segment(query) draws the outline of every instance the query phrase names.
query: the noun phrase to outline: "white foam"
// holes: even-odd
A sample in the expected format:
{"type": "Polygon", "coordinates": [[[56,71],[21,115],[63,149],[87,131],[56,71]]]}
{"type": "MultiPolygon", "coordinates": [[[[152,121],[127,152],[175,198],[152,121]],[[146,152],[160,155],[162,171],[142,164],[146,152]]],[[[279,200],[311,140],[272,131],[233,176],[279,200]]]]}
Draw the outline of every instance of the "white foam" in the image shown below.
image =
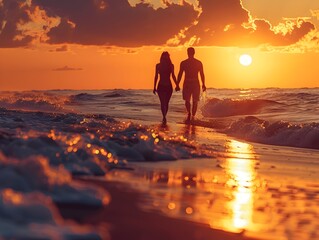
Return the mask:
{"type": "Polygon", "coordinates": [[[0,154],[0,189],[4,189],[8,188],[22,192],[40,192],[52,198],[54,202],[62,204],[75,204],[89,206],[102,206],[108,203],[109,197],[107,193],[101,189],[96,187],[88,186],[73,181],[69,172],[65,170],[62,165],[57,168],[50,166],[47,159],[43,157],[30,157],[26,159],[21,159],[19,160],[5,157],[0,154]]]}
{"type": "Polygon", "coordinates": [[[213,98],[208,100],[207,100],[201,109],[204,117],[224,117],[242,115],[248,115],[255,114],[259,113],[263,111],[265,107],[274,106],[278,106],[282,104],[274,101],[261,99],[243,99],[239,100],[231,99],[221,99],[213,98]]]}
{"type": "Polygon", "coordinates": [[[61,217],[57,209],[50,198],[40,193],[36,192],[28,194],[19,193],[9,189],[5,189],[0,192],[0,236],[5,239],[102,239],[103,237],[98,231],[86,226],[80,226],[71,222],[65,222],[61,217]]]}
{"type": "Polygon", "coordinates": [[[64,106],[69,100],[69,98],[65,96],[59,96],[51,94],[46,92],[32,91],[27,91],[25,92],[1,92],[0,101],[0,107],[13,110],[39,111],[55,112],[59,112],[64,110],[64,106]]]}
{"type": "Polygon", "coordinates": [[[251,141],[256,142],[275,145],[308,148],[319,149],[319,123],[297,124],[293,124],[288,122],[282,121],[270,122],[254,117],[246,117],[236,121],[225,131],[227,134],[251,141]]]}

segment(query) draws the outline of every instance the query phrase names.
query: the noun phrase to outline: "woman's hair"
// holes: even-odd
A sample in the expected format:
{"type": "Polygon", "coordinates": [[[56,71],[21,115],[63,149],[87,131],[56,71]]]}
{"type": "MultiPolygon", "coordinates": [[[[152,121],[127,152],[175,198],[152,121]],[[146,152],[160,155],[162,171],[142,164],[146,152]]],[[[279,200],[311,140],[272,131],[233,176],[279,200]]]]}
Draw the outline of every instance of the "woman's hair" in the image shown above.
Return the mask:
{"type": "Polygon", "coordinates": [[[169,53],[166,51],[164,51],[161,55],[160,59],[160,63],[162,66],[171,67],[172,63],[172,61],[171,61],[169,53]]]}

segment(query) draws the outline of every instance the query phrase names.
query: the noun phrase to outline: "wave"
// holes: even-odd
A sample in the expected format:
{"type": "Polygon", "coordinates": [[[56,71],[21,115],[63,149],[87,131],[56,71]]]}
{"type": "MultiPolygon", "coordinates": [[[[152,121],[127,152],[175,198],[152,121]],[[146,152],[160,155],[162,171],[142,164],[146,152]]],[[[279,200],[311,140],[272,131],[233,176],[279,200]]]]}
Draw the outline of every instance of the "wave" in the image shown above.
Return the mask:
{"type": "Polygon", "coordinates": [[[93,227],[87,226],[66,220],[64,220],[59,211],[50,198],[39,192],[24,193],[15,191],[7,188],[0,191],[0,212],[2,213],[0,217],[0,231],[1,239],[93,239],[103,239],[107,238],[106,234],[100,233],[95,229],[93,227]]]}
{"type": "Polygon", "coordinates": [[[251,116],[242,118],[232,123],[229,127],[225,132],[226,134],[250,141],[266,144],[285,146],[297,147],[306,148],[319,149],[319,123],[311,123],[295,124],[284,121],[279,121],[271,122],[264,120],[251,116]]]}
{"type": "Polygon", "coordinates": [[[35,113],[4,110],[0,109],[0,113],[6,116],[1,125],[0,132],[0,149],[5,155],[20,159],[36,155],[40,155],[48,158],[52,165],[62,164],[74,175],[104,175],[108,167],[114,166],[114,163],[122,163],[126,161],[132,161],[136,162],[145,161],[154,161],[183,159],[197,157],[205,157],[209,155],[204,148],[202,152],[196,143],[186,142],[178,136],[172,137],[160,132],[155,133],[156,129],[152,129],[146,126],[123,122],[119,122],[105,115],[86,115],[71,113],[67,114],[53,113],[45,113],[39,114],[35,113]],[[1,140],[1,135],[8,132],[8,136],[1,140]],[[14,132],[10,129],[17,129],[18,133],[14,132]],[[20,136],[29,136],[23,138],[20,136]]]}
{"type": "Polygon", "coordinates": [[[68,205],[95,208],[102,208],[110,202],[109,194],[103,189],[83,183],[76,182],[67,170],[62,166],[55,166],[49,165],[49,161],[45,157],[37,156],[33,156],[29,158],[17,159],[5,156],[0,153],[0,212],[2,213],[0,217],[0,233],[1,239],[103,239],[96,229],[84,227],[76,223],[64,221],[57,208],[58,205],[68,205]]]}
{"type": "Polygon", "coordinates": [[[277,94],[278,96],[279,97],[295,99],[306,100],[318,99],[318,97],[319,95],[315,93],[303,92],[299,92],[295,93],[289,92],[291,93],[287,93],[277,94]]]}
{"type": "Polygon", "coordinates": [[[80,183],[74,180],[73,176],[103,176],[109,171],[115,168],[130,169],[129,162],[152,161],[163,161],[212,156],[212,151],[206,146],[199,145],[192,141],[188,141],[181,135],[169,135],[155,128],[127,122],[120,122],[105,115],[87,115],[72,113],[58,113],[19,111],[0,109],[1,122],[0,129],[0,213],[5,211],[6,215],[0,214],[0,226],[7,226],[11,229],[0,228],[0,235],[8,239],[41,239],[107,239],[103,235],[105,231],[100,233],[99,229],[90,228],[79,230],[77,223],[72,224],[58,219],[57,210],[53,208],[57,205],[75,206],[96,209],[102,208],[109,203],[110,197],[107,191],[94,186],[80,183]],[[33,213],[36,207],[41,216],[33,213]],[[49,235],[56,232],[57,236],[49,235]],[[36,223],[38,227],[34,227],[36,223]]]}
{"type": "Polygon", "coordinates": [[[110,93],[112,94],[107,94],[103,96],[106,98],[114,98],[121,97],[123,96],[119,93],[110,93]]]}
{"type": "Polygon", "coordinates": [[[77,103],[83,101],[88,101],[97,100],[95,99],[99,96],[97,95],[86,93],[80,93],[75,95],[70,95],[69,98],[70,102],[73,103],[77,103]]]}
{"type": "Polygon", "coordinates": [[[117,98],[124,97],[128,94],[125,94],[123,90],[122,91],[118,90],[116,90],[106,93],[92,94],[83,92],[75,95],[71,95],[70,98],[70,99],[72,102],[83,101],[98,100],[104,98],[117,98]]]}
{"type": "Polygon", "coordinates": [[[60,96],[52,94],[46,92],[34,91],[28,92],[1,92],[0,101],[0,107],[10,110],[17,110],[34,111],[55,112],[63,110],[66,103],[69,102],[69,98],[66,96],[60,96]]]}
{"type": "Polygon", "coordinates": [[[248,99],[242,100],[226,99],[222,99],[212,98],[207,101],[201,108],[202,114],[205,117],[225,117],[241,115],[249,115],[261,113],[266,107],[271,107],[279,106],[284,105],[278,102],[270,100],[258,99],[248,99]]]}

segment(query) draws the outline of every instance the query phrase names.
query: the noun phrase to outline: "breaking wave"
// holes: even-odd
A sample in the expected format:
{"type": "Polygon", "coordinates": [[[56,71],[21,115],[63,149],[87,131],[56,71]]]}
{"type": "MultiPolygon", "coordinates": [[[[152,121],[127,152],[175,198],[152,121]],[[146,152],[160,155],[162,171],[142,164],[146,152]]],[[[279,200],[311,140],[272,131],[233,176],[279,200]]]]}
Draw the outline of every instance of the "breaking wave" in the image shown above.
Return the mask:
{"type": "Polygon", "coordinates": [[[285,146],[297,147],[306,148],[319,149],[319,123],[309,123],[297,124],[291,123],[284,121],[279,121],[271,122],[260,119],[255,117],[250,116],[248,117],[242,118],[232,123],[225,133],[245,140],[267,144],[285,146]]]}
{"type": "Polygon", "coordinates": [[[92,227],[87,228],[74,223],[64,221],[56,206],[70,205],[84,207],[101,208],[109,203],[110,197],[107,191],[96,186],[76,181],[73,176],[103,176],[109,171],[115,168],[128,169],[130,161],[163,161],[212,156],[212,151],[207,147],[198,145],[194,142],[178,135],[168,135],[156,129],[127,122],[120,122],[105,115],[86,115],[71,113],[59,113],[35,112],[0,109],[0,235],[8,239],[107,239],[99,230],[92,227]]]}
{"type": "Polygon", "coordinates": [[[270,100],[258,99],[253,100],[247,99],[243,100],[223,99],[212,98],[207,101],[203,106],[201,110],[204,117],[225,117],[241,115],[249,115],[256,114],[260,113],[268,107],[278,107],[284,105],[278,102],[270,100]]]}
{"type": "Polygon", "coordinates": [[[15,191],[11,189],[5,189],[0,192],[0,231],[1,239],[67,239],[65,240],[77,239],[96,240],[105,238],[104,234],[99,233],[97,229],[93,229],[92,227],[80,225],[66,221],[62,218],[57,208],[50,198],[39,192],[23,193],[15,191]]]}
{"type": "Polygon", "coordinates": [[[0,99],[0,107],[11,110],[37,111],[50,112],[54,112],[64,110],[65,104],[69,102],[69,98],[66,96],[60,96],[48,93],[49,92],[32,91],[28,92],[1,92],[0,99]]]}

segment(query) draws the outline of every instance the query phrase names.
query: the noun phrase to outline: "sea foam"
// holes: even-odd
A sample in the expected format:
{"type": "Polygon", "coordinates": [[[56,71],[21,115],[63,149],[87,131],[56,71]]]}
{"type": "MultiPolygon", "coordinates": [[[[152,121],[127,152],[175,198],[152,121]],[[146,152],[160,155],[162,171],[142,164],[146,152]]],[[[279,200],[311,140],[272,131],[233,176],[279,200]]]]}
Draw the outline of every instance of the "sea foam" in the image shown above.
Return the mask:
{"type": "Polygon", "coordinates": [[[178,135],[170,136],[154,128],[116,120],[107,116],[103,115],[60,114],[54,113],[35,113],[3,110],[0,114],[3,116],[0,121],[2,122],[2,134],[0,134],[0,148],[5,156],[23,159],[36,155],[40,155],[46,157],[51,165],[57,166],[62,165],[74,175],[104,175],[107,170],[115,165],[118,166],[128,161],[149,161],[172,160],[199,157],[204,157],[210,155],[209,150],[205,149],[194,142],[189,141],[182,136],[178,135]]]}
{"type": "Polygon", "coordinates": [[[79,205],[101,207],[108,203],[109,197],[106,192],[98,188],[84,185],[72,180],[72,177],[68,171],[61,165],[58,167],[54,167],[50,166],[48,160],[42,157],[32,157],[25,159],[16,159],[5,157],[0,155],[0,189],[5,189],[9,188],[16,191],[28,193],[36,191],[51,197],[55,203],[64,204],[75,204],[79,205]]]}
{"type": "Polygon", "coordinates": [[[203,117],[225,117],[241,115],[248,115],[260,113],[268,107],[274,107],[284,105],[274,101],[270,100],[258,99],[244,99],[240,100],[228,99],[221,99],[213,98],[206,101],[206,103],[201,107],[203,117]]]}
{"type": "Polygon", "coordinates": [[[267,144],[307,148],[319,149],[319,123],[307,123],[301,124],[291,123],[284,121],[276,121],[272,122],[263,120],[252,116],[242,118],[233,122],[225,132],[226,133],[232,136],[235,136],[247,140],[267,144]]]}
{"type": "Polygon", "coordinates": [[[50,198],[38,192],[24,193],[17,192],[11,189],[5,189],[0,192],[0,233],[1,239],[66,239],[64,240],[73,239],[85,239],[89,240],[100,239],[108,239],[108,235],[99,233],[97,230],[91,227],[81,226],[71,222],[64,221],[50,198]]]}
{"type": "Polygon", "coordinates": [[[0,107],[12,110],[38,111],[55,112],[64,110],[64,105],[69,101],[69,97],[65,96],[60,96],[52,94],[47,92],[31,91],[25,92],[1,92],[0,99],[0,107]]]}
{"type": "Polygon", "coordinates": [[[101,176],[114,168],[127,168],[127,163],[131,161],[164,161],[188,158],[212,156],[211,150],[185,138],[181,135],[169,135],[155,128],[116,120],[105,115],[87,115],[71,113],[59,113],[37,112],[0,109],[0,235],[9,239],[27,238],[34,239],[108,239],[94,228],[81,228],[76,224],[65,224],[57,212],[56,207],[61,205],[100,208],[108,204],[110,197],[106,191],[96,186],[78,182],[72,177],[79,175],[101,176]]]}

